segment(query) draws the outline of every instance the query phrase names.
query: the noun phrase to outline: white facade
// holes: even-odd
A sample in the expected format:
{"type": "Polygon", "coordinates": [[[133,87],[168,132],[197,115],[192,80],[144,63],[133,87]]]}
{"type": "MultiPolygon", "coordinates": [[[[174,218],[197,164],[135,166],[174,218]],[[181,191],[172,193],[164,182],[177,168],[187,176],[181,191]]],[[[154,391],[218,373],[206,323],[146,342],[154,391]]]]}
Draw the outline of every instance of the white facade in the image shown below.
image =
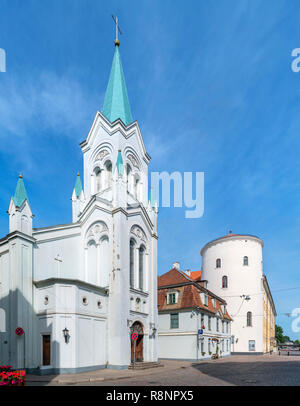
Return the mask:
{"type": "Polygon", "coordinates": [[[204,312],[196,312],[191,309],[189,310],[182,310],[178,311],[179,320],[179,324],[178,328],[171,328],[170,314],[177,312],[175,311],[168,313],[159,313],[158,319],[159,323],[158,350],[159,358],[164,359],[178,359],[196,361],[206,359],[210,359],[218,352],[218,356],[225,357],[230,355],[230,346],[231,340],[230,321],[224,322],[224,329],[222,332],[222,321],[218,316],[209,315],[204,312]],[[198,334],[198,330],[204,325],[203,334],[198,334]],[[208,318],[211,317],[211,328],[208,327],[208,318]],[[219,318],[219,325],[217,331],[217,319],[219,318]]]}
{"type": "Polygon", "coordinates": [[[111,124],[101,112],[97,113],[87,139],[81,144],[84,160],[84,189],[74,190],[72,198],[73,223],[36,229],[32,227],[32,215],[27,199],[18,208],[12,198],[9,209],[10,223],[9,234],[0,240],[0,364],[10,364],[15,368],[25,368],[43,373],[73,372],[106,367],[111,368],[127,368],[131,361],[131,326],[137,321],[142,328],[143,336],[142,353],[144,361],[157,361],[157,337],[155,333],[157,326],[157,211],[148,201],[148,165],[150,158],[146,151],[137,122],[125,126],[120,119],[111,124]],[[24,329],[25,335],[17,337],[14,330],[19,326],[24,329]],[[130,241],[134,248],[134,259],[130,261],[130,241]],[[45,347],[50,355],[50,362],[46,361],[45,347]],[[64,329],[68,329],[68,337],[64,337],[64,329]],[[50,351],[46,343],[50,335],[50,351]]]}
{"type": "Polygon", "coordinates": [[[208,281],[208,289],[212,290],[215,294],[226,300],[229,314],[233,318],[232,327],[232,333],[233,337],[231,351],[237,353],[264,353],[263,334],[263,285],[262,281],[263,273],[263,263],[262,254],[263,242],[255,236],[230,234],[226,236],[213,241],[209,243],[201,250],[202,260],[202,278],[208,281]]]}

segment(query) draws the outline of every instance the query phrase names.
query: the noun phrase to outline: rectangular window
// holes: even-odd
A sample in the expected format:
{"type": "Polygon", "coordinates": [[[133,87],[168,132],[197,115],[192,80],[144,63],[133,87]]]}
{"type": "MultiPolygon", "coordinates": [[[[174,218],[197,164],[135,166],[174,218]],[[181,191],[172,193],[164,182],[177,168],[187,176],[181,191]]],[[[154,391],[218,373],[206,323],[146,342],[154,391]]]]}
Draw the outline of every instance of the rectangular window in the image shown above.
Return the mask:
{"type": "Polygon", "coordinates": [[[249,340],[249,351],[255,351],[255,340],[249,340]]]}
{"type": "Polygon", "coordinates": [[[211,330],[211,316],[209,316],[208,319],[208,330],[211,330]]]}
{"type": "Polygon", "coordinates": [[[175,314],[170,314],[170,327],[171,329],[178,328],[179,328],[179,314],[177,313],[175,314]]]}
{"type": "Polygon", "coordinates": [[[224,321],[222,321],[222,333],[224,333],[224,321]]]}
{"type": "Polygon", "coordinates": [[[204,314],[201,313],[201,330],[204,325],[204,314]]]}
{"type": "Polygon", "coordinates": [[[172,293],[168,295],[168,304],[175,304],[176,302],[176,293],[172,293]]]}
{"type": "Polygon", "coordinates": [[[219,332],[219,320],[217,317],[216,322],[216,331],[219,332]]]}
{"type": "Polygon", "coordinates": [[[208,297],[206,294],[204,297],[204,305],[207,306],[208,306],[208,297]]]}
{"type": "Polygon", "coordinates": [[[226,333],[228,333],[228,327],[229,323],[227,321],[226,323],[226,333]]]}
{"type": "Polygon", "coordinates": [[[209,339],[208,342],[208,351],[210,354],[211,350],[211,339],[209,339]]]}
{"type": "Polygon", "coordinates": [[[226,346],[226,350],[229,351],[229,340],[226,340],[227,345],[226,346]]]}
{"type": "Polygon", "coordinates": [[[42,365],[45,366],[50,365],[51,363],[51,336],[49,335],[43,335],[42,338],[42,353],[43,361],[42,365]]]}

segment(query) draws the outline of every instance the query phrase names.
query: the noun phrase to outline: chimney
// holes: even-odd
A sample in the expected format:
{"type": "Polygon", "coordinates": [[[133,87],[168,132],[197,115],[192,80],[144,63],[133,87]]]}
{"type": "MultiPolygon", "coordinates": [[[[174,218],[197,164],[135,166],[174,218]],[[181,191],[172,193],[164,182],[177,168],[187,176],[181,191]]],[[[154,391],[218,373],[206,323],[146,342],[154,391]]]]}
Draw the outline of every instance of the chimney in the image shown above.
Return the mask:
{"type": "Polygon", "coordinates": [[[190,276],[191,274],[191,272],[188,268],[185,272],[186,275],[190,276]]]}
{"type": "Polygon", "coordinates": [[[178,262],[174,262],[173,264],[173,268],[178,269],[176,270],[180,270],[180,263],[178,262]]]}

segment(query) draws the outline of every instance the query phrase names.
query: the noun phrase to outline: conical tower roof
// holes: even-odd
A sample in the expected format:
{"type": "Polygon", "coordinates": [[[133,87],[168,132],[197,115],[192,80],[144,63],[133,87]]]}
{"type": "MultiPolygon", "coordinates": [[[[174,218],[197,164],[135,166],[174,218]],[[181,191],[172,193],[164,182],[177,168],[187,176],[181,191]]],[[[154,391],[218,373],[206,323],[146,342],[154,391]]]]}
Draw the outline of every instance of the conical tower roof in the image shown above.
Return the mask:
{"type": "Polygon", "coordinates": [[[114,57],[111,70],[108,85],[106,91],[102,112],[107,119],[112,122],[119,118],[127,126],[133,121],[129,102],[125,80],[120,56],[119,49],[119,43],[116,41],[114,57]]]}
{"type": "Polygon", "coordinates": [[[15,193],[13,197],[13,200],[16,207],[20,207],[25,200],[28,199],[22,175],[20,173],[16,188],[15,193]]]}
{"type": "Polygon", "coordinates": [[[80,197],[80,196],[82,189],[82,185],[79,173],[77,173],[76,181],[75,184],[74,188],[76,196],[76,197],[80,197]]]}

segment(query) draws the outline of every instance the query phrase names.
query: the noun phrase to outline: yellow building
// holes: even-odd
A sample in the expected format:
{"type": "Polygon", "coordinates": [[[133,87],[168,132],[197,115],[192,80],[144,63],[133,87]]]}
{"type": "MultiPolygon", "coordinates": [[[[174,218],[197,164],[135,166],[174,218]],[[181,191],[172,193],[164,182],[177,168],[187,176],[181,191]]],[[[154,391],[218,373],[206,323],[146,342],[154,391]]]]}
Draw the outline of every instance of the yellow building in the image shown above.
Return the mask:
{"type": "Polygon", "coordinates": [[[268,353],[276,349],[275,328],[275,323],[276,311],[274,303],[270,289],[265,275],[264,274],[262,279],[263,285],[263,333],[264,349],[264,353],[268,353]]]}

